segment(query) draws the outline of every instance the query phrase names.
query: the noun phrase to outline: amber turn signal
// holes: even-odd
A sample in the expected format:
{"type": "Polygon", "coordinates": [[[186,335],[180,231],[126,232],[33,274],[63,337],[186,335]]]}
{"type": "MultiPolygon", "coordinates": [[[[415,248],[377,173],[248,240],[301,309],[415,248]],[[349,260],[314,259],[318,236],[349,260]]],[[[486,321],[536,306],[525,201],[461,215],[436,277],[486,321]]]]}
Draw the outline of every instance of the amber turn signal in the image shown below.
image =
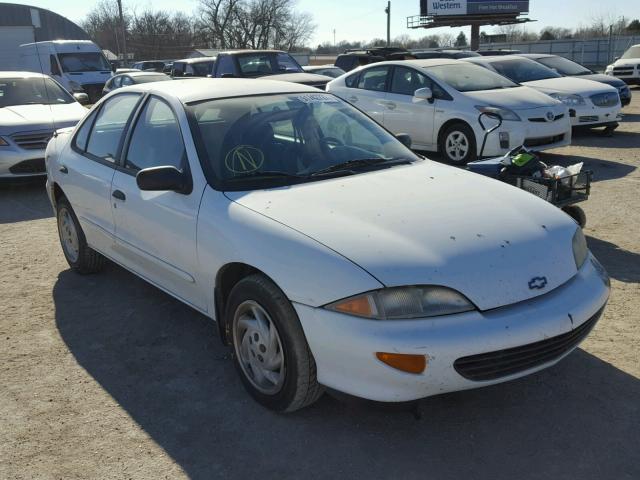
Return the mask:
{"type": "Polygon", "coordinates": [[[408,373],[419,374],[425,370],[427,366],[427,361],[425,355],[404,354],[377,352],[376,357],[384,363],[394,368],[408,373]]]}

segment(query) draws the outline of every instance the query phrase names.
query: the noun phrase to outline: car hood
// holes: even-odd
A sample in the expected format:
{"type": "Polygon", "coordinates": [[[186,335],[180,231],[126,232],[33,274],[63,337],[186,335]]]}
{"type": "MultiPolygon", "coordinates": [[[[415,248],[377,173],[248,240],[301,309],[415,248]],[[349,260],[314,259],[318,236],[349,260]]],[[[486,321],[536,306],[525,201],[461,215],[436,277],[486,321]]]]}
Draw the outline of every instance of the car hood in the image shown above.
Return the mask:
{"type": "Polygon", "coordinates": [[[577,272],[572,251],[572,239],[577,226],[566,214],[535,196],[496,180],[429,161],[284,188],[244,192],[226,192],[228,198],[254,211],[307,235],[356,263],[386,286],[421,285],[442,285],[458,290],[483,311],[526,300],[543,294],[567,282],[577,272]],[[538,290],[538,282],[547,284],[538,290]]]}
{"type": "Polygon", "coordinates": [[[615,88],[621,87],[627,84],[624,81],[612,76],[602,74],[594,73],[595,74],[581,75],[580,74],[579,78],[598,82],[613,86],[615,88]]]}
{"type": "Polygon", "coordinates": [[[263,79],[284,81],[309,85],[324,85],[334,79],[327,76],[309,73],[304,73],[288,73],[276,74],[259,77],[263,79]]]}
{"type": "Polygon", "coordinates": [[[636,58],[630,59],[632,58],[628,59],[619,59],[615,61],[612,65],[615,67],[635,67],[636,65],[640,65],[640,58],[636,58]]]}
{"type": "Polygon", "coordinates": [[[490,90],[471,92],[464,92],[463,95],[478,102],[478,105],[490,105],[504,107],[513,110],[519,110],[532,109],[542,107],[553,107],[562,105],[560,101],[555,100],[547,95],[532,88],[522,86],[518,87],[498,90],[490,90]]]}
{"type": "Polygon", "coordinates": [[[77,102],[67,104],[51,105],[19,105],[0,108],[0,132],[7,134],[28,130],[51,130],[70,126],[74,125],[86,114],[88,110],[77,102]]]}
{"type": "Polygon", "coordinates": [[[588,96],[596,93],[613,92],[617,92],[616,88],[594,81],[580,78],[570,77],[561,77],[559,78],[554,78],[527,82],[523,82],[524,85],[533,87],[545,93],[561,93],[578,94],[588,96]]]}

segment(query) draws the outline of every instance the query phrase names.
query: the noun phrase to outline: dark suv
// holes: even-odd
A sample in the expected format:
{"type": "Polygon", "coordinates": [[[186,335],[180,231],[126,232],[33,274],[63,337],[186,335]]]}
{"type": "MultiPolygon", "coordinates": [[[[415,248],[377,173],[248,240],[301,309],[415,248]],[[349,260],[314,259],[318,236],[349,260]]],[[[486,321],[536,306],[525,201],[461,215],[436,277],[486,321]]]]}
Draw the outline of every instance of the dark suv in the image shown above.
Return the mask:
{"type": "Polygon", "coordinates": [[[396,60],[415,59],[416,57],[409,51],[401,48],[393,47],[380,47],[361,50],[348,50],[338,56],[335,62],[335,66],[340,68],[346,72],[363,65],[374,63],[387,60],[396,60]]]}
{"type": "Polygon", "coordinates": [[[418,59],[431,59],[438,58],[457,59],[481,56],[476,52],[468,50],[446,50],[442,49],[440,50],[432,50],[416,51],[412,51],[412,54],[418,59]]]}
{"type": "Polygon", "coordinates": [[[306,73],[297,61],[287,52],[274,50],[238,50],[240,51],[218,52],[212,76],[219,78],[264,78],[303,84],[323,89],[332,78],[322,75],[306,73]]]}

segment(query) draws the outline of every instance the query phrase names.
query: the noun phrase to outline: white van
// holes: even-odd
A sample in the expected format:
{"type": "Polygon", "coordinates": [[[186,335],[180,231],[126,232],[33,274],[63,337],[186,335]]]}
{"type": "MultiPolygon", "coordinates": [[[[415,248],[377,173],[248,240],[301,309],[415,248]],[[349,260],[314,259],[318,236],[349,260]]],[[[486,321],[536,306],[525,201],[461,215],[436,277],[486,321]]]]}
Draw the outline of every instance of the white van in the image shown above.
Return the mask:
{"type": "Polygon", "coordinates": [[[20,45],[20,57],[22,68],[27,71],[42,73],[51,76],[71,92],[86,92],[92,104],[100,98],[105,83],[113,74],[110,65],[100,48],[92,42],[87,40],[56,40],[31,43],[20,45]]]}

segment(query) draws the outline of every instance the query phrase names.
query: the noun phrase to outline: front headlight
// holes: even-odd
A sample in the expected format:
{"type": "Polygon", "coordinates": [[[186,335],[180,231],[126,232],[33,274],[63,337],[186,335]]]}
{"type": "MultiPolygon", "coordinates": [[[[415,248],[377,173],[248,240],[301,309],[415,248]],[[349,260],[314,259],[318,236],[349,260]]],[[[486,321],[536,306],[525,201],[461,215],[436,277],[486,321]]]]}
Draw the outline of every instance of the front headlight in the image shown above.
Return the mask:
{"type": "Polygon", "coordinates": [[[586,239],[581,228],[578,227],[573,237],[572,244],[574,258],[576,266],[578,270],[582,267],[588,256],[588,248],[587,244],[586,239]]]}
{"type": "Polygon", "coordinates": [[[475,310],[475,306],[464,296],[456,291],[445,287],[433,286],[410,286],[387,288],[358,295],[328,305],[324,308],[338,312],[361,317],[380,320],[403,319],[430,317],[460,313],[475,310]]]}
{"type": "Polygon", "coordinates": [[[548,95],[568,106],[577,106],[586,104],[584,98],[579,95],[575,94],[552,93],[548,95]]]}
{"type": "Polygon", "coordinates": [[[521,119],[514,111],[504,108],[496,106],[483,106],[479,105],[474,107],[479,111],[485,113],[489,113],[498,114],[504,120],[516,121],[520,121],[521,119]]]}
{"type": "Polygon", "coordinates": [[[614,66],[612,65],[608,65],[605,70],[605,74],[610,75],[614,74],[613,73],[614,66]]]}

